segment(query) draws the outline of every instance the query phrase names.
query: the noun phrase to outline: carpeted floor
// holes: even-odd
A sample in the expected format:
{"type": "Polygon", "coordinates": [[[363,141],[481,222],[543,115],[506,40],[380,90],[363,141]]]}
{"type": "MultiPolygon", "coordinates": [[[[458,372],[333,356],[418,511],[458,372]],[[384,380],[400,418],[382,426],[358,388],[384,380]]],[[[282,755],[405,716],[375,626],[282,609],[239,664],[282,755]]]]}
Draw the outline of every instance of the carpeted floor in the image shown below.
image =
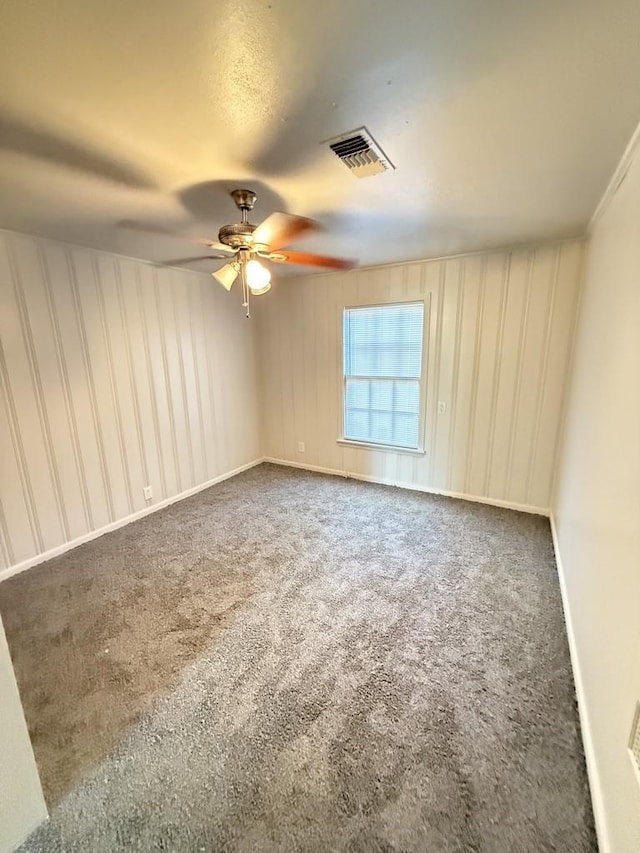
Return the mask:
{"type": "Polygon", "coordinates": [[[23,851],[387,851],[519,853],[596,851],[596,846],[559,592],[547,520],[507,510],[263,465],[1,584],[0,602],[40,770],[52,810],[52,819],[30,838],[23,851]]]}

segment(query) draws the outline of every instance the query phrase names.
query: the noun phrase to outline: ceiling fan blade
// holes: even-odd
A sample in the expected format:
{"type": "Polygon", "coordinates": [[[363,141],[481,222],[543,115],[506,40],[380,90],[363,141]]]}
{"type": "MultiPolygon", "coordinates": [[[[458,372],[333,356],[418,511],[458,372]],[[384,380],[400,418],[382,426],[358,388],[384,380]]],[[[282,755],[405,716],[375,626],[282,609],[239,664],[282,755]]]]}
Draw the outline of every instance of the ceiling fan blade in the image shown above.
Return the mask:
{"type": "Polygon", "coordinates": [[[321,229],[321,225],[314,220],[299,216],[292,215],[276,211],[266,218],[253,232],[253,244],[265,246],[274,251],[288,245],[303,235],[313,231],[321,229]]]}
{"type": "Polygon", "coordinates": [[[240,264],[236,262],[227,264],[212,274],[212,276],[229,292],[238,275],[240,270],[240,264]]]}
{"type": "Polygon", "coordinates": [[[162,265],[171,267],[180,266],[186,263],[199,262],[207,260],[217,260],[228,259],[228,255],[212,255],[180,258],[167,260],[162,262],[162,265]]]}
{"type": "Polygon", "coordinates": [[[125,220],[119,223],[119,227],[144,233],[155,234],[166,236],[176,239],[182,239],[220,251],[230,255],[235,254],[235,250],[230,247],[208,239],[173,231],[162,226],[148,225],[130,220],[125,220]]]}
{"type": "Polygon", "coordinates": [[[357,261],[346,259],[324,256],[301,252],[282,251],[270,256],[269,260],[282,263],[322,267],[340,270],[349,270],[356,266],[357,261]]]}

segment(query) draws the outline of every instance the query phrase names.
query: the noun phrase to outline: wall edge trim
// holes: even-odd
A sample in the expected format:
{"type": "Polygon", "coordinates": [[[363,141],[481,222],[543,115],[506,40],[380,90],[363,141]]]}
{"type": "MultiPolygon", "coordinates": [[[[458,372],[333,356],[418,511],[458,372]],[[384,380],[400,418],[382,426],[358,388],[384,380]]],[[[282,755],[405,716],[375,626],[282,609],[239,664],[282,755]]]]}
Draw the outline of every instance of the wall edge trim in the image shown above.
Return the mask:
{"type": "Polygon", "coordinates": [[[199,276],[210,277],[210,273],[186,267],[169,266],[160,261],[128,255],[110,249],[106,249],[91,245],[72,242],[36,233],[19,231],[7,228],[0,228],[0,236],[5,235],[29,239],[43,242],[64,247],[69,250],[89,251],[126,261],[142,264],[157,269],[177,270],[181,272],[187,272],[199,276]]]}
{"type": "Polygon", "coordinates": [[[453,253],[416,258],[358,266],[346,272],[342,271],[331,271],[303,273],[287,276],[280,280],[287,283],[303,280],[366,272],[383,269],[430,263],[439,263],[472,257],[479,257],[499,254],[512,255],[518,252],[523,252],[575,243],[588,243],[589,233],[585,230],[571,236],[532,240],[512,243],[500,244],[490,247],[453,253]]]}
{"type": "Polygon", "coordinates": [[[613,853],[610,840],[602,791],[602,786],[595,751],[579,657],[576,640],[573,628],[572,614],[566,585],[564,568],[560,551],[555,516],[551,511],[550,522],[554,554],[556,563],[569,648],[584,752],[597,837],[600,853],[613,853]]]}
{"type": "Polygon", "coordinates": [[[18,842],[11,847],[9,853],[15,853],[29,838],[33,833],[50,820],[50,815],[48,811],[48,808],[45,803],[45,809],[44,813],[26,832],[18,842]]]}
{"type": "Polygon", "coordinates": [[[623,152],[603,192],[589,221],[586,231],[586,238],[590,237],[591,232],[606,210],[617,191],[631,165],[640,142],[640,123],[638,123],[633,132],[628,143],[623,152]]]}
{"type": "MultiPolygon", "coordinates": [[[[564,236],[551,236],[513,242],[501,243],[491,246],[450,253],[356,266],[351,272],[365,272],[378,269],[433,262],[440,262],[454,259],[504,253],[509,254],[517,252],[577,242],[584,242],[588,241],[591,219],[580,232],[564,236]]],[[[184,267],[168,266],[159,261],[127,255],[120,252],[63,240],[35,233],[25,232],[0,227],[0,235],[5,234],[64,246],[73,250],[91,251],[128,261],[137,262],[158,269],[178,270],[200,276],[210,277],[210,273],[184,267]]],[[[287,275],[280,281],[289,282],[301,279],[339,275],[345,275],[344,271],[326,271],[287,275]]]]}
{"type": "Polygon", "coordinates": [[[352,479],[416,491],[493,506],[549,517],[550,511],[547,507],[540,507],[481,496],[439,489],[410,483],[406,483],[353,473],[341,470],[306,464],[270,457],[264,457],[263,462],[315,472],[338,476],[343,478],[352,479]]]}
{"type": "Polygon", "coordinates": [[[73,539],[0,571],[0,583],[17,574],[65,553],[83,544],[122,527],[204,490],[260,464],[265,460],[262,456],[258,458],[159,502],[73,539]]]}

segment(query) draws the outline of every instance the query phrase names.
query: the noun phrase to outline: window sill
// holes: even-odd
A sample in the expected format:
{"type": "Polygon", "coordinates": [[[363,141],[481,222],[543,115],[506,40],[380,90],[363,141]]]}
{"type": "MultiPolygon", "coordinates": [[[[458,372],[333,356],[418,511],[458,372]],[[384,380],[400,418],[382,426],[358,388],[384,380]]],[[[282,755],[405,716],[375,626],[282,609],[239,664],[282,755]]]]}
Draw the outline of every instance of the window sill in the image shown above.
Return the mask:
{"type": "Polygon", "coordinates": [[[391,445],[364,442],[341,438],[337,438],[337,442],[339,445],[363,449],[391,452],[419,456],[425,456],[426,450],[419,448],[409,448],[391,445]]]}

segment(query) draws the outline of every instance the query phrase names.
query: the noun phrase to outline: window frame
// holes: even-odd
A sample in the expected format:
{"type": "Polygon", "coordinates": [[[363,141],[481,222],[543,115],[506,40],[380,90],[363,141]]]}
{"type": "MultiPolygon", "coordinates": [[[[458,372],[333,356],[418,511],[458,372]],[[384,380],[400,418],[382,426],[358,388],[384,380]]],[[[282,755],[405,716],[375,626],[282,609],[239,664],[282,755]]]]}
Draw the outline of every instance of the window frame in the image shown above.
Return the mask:
{"type": "MultiPolygon", "coordinates": [[[[393,300],[370,303],[343,305],[340,309],[340,373],[341,377],[340,390],[340,420],[338,444],[350,447],[422,456],[425,452],[426,413],[427,409],[427,382],[428,348],[427,331],[429,327],[429,313],[430,301],[428,297],[413,299],[393,300]],[[345,376],[344,363],[344,330],[345,312],[351,310],[394,307],[415,304],[423,304],[422,348],[421,369],[419,382],[419,401],[418,446],[413,447],[352,439],[345,436],[346,406],[346,394],[347,380],[353,377],[345,376]]],[[[417,381],[401,377],[389,377],[393,380],[402,381],[417,381]]]]}

